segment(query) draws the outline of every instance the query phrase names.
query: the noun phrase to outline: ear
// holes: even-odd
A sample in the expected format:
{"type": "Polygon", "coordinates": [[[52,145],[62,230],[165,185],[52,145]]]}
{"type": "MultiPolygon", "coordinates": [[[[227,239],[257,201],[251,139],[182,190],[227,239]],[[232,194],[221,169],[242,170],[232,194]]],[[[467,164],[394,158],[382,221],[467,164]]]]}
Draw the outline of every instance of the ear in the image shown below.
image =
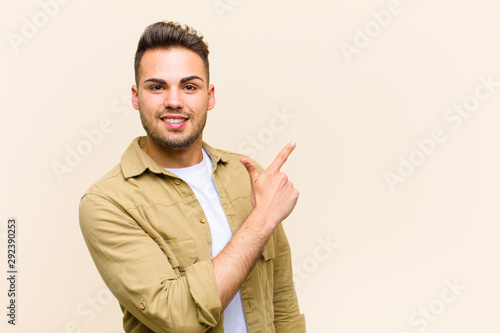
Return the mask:
{"type": "Polygon", "coordinates": [[[137,110],[139,110],[138,91],[138,89],[136,85],[133,85],[131,89],[132,93],[132,106],[137,110]]]}
{"type": "Polygon", "coordinates": [[[213,84],[210,84],[209,88],[208,89],[208,110],[210,110],[214,108],[215,106],[215,88],[213,84]]]}

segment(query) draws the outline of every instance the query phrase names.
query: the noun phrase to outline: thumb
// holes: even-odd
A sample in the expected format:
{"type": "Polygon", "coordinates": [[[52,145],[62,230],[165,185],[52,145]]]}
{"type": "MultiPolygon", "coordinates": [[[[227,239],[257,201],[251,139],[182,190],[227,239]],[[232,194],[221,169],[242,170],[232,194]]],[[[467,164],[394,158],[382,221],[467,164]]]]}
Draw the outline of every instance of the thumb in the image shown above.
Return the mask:
{"type": "Polygon", "coordinates": [[[260,175],[260,174],[254,162],[246,158],[241,158],[240,161],[245,167],[246,168],[248,173],[249,173],[250,179],[252,184],[254,184],[257,179],[260,175]]]}

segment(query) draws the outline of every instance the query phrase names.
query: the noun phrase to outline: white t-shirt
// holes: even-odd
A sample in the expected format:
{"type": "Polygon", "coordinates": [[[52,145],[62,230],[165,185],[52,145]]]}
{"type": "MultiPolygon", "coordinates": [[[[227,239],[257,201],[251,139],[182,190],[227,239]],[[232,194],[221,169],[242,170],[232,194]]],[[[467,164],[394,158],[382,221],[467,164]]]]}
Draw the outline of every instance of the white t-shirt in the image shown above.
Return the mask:
{"type": "MultiPolygon", "coordinates": [[[[213,257],[217,256],[227,244],[233,235],[225,214],[221,206],[219,194],[214,183],[213,178],[212,161],[203,148],[203,161],[196,165],[185,168],[165,168],[185,181],[193,191],[203,209],[209,224],[212,238],[212,253],[213,257]]],[[[245,316],[243,310],[240,291],[239,290],[224,311],[224,326],[225,332],[236,333],[248,333],[245,316]]]]}

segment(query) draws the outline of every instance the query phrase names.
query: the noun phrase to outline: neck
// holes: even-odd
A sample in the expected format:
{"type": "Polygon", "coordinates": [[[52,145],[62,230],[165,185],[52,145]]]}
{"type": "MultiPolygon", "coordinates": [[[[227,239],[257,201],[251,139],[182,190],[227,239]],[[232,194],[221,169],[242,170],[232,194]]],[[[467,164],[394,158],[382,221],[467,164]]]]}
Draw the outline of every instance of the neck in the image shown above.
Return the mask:
{"type": "Polygon", "coordinates": [[[160,166],[164,168],[186,168],[198,164],[203,160],[202,147],[202,140],[201,136],[191,145],[184,149],[169,149],[162,146],[148,136],[146,144],[142,149],[147,154],[160,166]]]}

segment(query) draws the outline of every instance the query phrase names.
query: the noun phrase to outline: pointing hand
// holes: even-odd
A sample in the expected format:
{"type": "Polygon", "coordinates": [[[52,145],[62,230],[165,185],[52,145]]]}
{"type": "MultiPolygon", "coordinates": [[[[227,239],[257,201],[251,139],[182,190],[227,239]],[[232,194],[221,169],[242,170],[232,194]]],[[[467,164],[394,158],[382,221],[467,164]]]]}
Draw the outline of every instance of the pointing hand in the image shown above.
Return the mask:
{"type": "Polygon", "coordinates": [[[279,171],[296,146],[293,141],[284,147],[274,160],[264,172],[260,174],[254,162],[247,158],[241,158],[240,161],[246,168],[249,174],[252,188],[252,204],[255,210],[259,210],[265,218],[274,227],[283,221],[293,210],[298,200],[299,193],[293,186],[292,182],[289,181],[287,175],[279,171]]]}

